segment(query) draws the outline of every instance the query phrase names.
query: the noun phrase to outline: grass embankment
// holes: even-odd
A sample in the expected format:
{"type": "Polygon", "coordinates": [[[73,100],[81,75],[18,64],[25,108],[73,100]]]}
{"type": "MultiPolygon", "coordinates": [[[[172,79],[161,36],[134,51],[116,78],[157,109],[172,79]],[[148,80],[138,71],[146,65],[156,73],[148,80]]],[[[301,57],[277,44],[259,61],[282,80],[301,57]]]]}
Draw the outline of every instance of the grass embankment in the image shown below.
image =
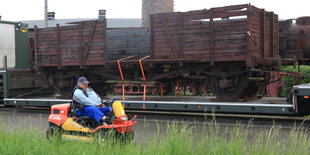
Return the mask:
{"type": "Polygon", "coordinates": [[[176,154],[252,154],[310,154],[310,141],[307,137],[307,131],[300,128],[294,129],[284,139],[280,133],[281,129],[280,127],[276,127],[258,132],[253,130],[252,127],[242,127],[237,125],[231,129],[226,128],[224,130],[216,124],[211,124],[199,125],[194,127],[190,127],[186,125],[179,127],[175,123],[167,124],[167,132],[163,134],[159,132],[149,139],[145,139],[143,143],[138,142],[134,143],[134,142],[126,144],[105,142],[103,146],[95,142],[89,142],[58,140],[47,140],[43,133],[38,133],[38,131],[32,131],[28,129],[21,132],[20,130],[8,131],[5,130],[5,124],[0,123],[0,154],[22,154],[20,155],[32,154],[44,155],[51,154],[86,154],[90,155],[95,154],[135,154],[176,154]],[[198,133],[197,130],[203,131],[198,133]]]}

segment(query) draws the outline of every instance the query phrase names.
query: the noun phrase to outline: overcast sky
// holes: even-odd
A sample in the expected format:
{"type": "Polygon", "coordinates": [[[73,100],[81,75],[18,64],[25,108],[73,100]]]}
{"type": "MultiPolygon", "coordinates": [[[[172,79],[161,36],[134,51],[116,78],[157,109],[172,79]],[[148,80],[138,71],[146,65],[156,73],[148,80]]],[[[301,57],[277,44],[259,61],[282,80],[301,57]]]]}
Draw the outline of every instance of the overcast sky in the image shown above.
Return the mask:
{"type": "MultiPolygon", "coordinates": [[[[52,12],[56,12],[56,19],[81,18],[97,18],[99,9],[107,9],[107,18],[141,18],[141,12],[142,0],[48,0],[48,11],[52,12]]],[[[260,8],[264,8],[268,11],[273,11],[278,14],[280,19],[296,18],[302,16],[310,16],[310,0],[175,0],[175,11],[185,11],[202,9],[230,5],[251,3],[253,5],[260,8]]],[[[40,20],[44,19],[44,0],[28,0],[24,1],[16,0],[0,0],[0,16],[2,16],[2,20],[14,21],[27,20],[40,20]]]]}

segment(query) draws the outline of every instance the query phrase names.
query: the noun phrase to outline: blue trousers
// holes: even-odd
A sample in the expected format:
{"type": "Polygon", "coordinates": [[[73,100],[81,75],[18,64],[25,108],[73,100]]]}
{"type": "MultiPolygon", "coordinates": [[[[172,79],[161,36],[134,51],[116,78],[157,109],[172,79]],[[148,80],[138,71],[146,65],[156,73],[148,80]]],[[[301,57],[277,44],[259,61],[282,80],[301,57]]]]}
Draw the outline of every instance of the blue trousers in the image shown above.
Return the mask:
{"type": "Polygon", "coordinates": [[[103,108],[102,107],[90,106],[85,106],[83,110],[83,111],[82,115],[80,111],[77,112],[78,115],[83,116],[88,116],[93,119],[97,121],[99,123],[101,123],[101,121],[100,121],[102,118],[104,116],[109,112],[113,110],[109,108],[111,107],[107,107],[107,106],[103,108]]]}

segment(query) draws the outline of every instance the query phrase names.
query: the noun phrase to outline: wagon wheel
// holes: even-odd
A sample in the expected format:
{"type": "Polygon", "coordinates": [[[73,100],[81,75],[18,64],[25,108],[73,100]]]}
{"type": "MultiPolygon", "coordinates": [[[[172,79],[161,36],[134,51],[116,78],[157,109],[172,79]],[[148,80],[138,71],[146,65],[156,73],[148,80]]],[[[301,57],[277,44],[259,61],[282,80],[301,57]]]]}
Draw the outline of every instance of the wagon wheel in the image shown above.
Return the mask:
{"type": "MultiPolygon", "coordinates": [[[[249,75],[246,71],[242,73],[243,69],[240,67],[233,67],[227,68],[222,67],[220,68],[216,68],[212,69],[212,72],[223,76],[216,76],[210,77],[211,82],[212,86],[212,89],[215,93],[218,99],[222,101],[234,101],[240,98],[245,96],[249,92],[245,91],[248,86],[249,82],[249,75]],[[229,76],[232,74],[237,72],[240,72],[241,74],[233,76],[229,76]]],[[[251,94],[253,94],[252,92],[251,90],[251,94]]]]}

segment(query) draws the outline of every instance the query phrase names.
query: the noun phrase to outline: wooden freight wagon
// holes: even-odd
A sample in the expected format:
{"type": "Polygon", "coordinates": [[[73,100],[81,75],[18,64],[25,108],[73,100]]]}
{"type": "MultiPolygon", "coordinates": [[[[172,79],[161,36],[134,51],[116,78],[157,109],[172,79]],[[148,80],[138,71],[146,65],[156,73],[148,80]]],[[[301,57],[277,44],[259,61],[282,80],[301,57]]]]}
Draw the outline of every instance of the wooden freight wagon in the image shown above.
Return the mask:
{"type": "Polygon", "coordinates": [[[94,20],[92,21],[85,21],[69,23],[73,25],[67,26],[61,26],[46,28],[40,28],[40,29],[35,26],[34,31],[34,42],[35,58],[34,58],[36,70],[40,68],[49,67],[56,67],[60,69],[64,67],[75,67],[84,68],[88,66],[96,66],[105,64],[106,48],[106,20],[94,20]]]}
{"type": "Polygon", "coordinates": [[[75,84],[77,78],[85,73],[91,81],[100,81],[102,78],[101,73],[99,76],[98,70],[102,69],[106,63],[106,42],[107,38],[106,25],[106,19],[101,20],[96,20],[84,21],[69,23],[69,26],[60,26],[44,28],[38,28],[35,26],[31,36],[34,38],[29,40],[33,43],[31,52],[33,52],[31,60],[32,65],[36,72],[42,73],[59,91],[67,89],[71,91],[75,84]]]}
{"type": "Polygon", "coordinates": [[[244,5],[237,5],[186,12],[161,13],[151,15],[151,42],[152,40],[151,51],[152,61],[159,62],[173,62],[183,67],[190,66],[194,69],[196,73],[207,76],[209,84],[220,100],[234,100],[241,97],[247,97],[256,94],[258,88],[256,85],[257,81],[252,81],[249,79],[260,79],[256,73],[255,77],[251,77],[254,73],[248,71],[252,68],[264,67],[264,69],[271,70],[275,66],[279,66],[290,62],[279,57],[278,40],[278,16],[272,12],[268,12],[263,9],[259,9],[247,4],[244,5]]]}

